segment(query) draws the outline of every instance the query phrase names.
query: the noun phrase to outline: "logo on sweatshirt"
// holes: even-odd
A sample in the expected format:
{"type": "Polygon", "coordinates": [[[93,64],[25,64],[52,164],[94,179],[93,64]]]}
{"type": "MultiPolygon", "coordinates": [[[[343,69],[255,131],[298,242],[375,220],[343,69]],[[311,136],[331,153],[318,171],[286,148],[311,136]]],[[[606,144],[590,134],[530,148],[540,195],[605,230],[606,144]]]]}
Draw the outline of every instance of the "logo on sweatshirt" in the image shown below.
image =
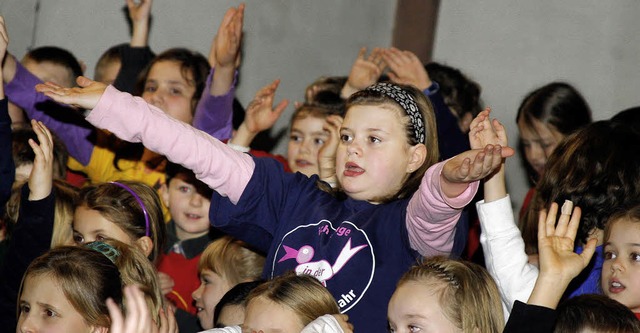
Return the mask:
{"type": "Polygon", "coordinates": [[[284,235],[277,249],[272,268],[272,276],[277,275],[289,270],[294,270],[298,274],[307,274],[315,277],[329,289],[335,297],[342,312],[346,312],[358,303],[369,287],[375,272],[375,257],[371,243],[366,233],[350,222],[344,221],[336,228],[331,221],[323,220],[317,223],[299,226],[284,235]]]}

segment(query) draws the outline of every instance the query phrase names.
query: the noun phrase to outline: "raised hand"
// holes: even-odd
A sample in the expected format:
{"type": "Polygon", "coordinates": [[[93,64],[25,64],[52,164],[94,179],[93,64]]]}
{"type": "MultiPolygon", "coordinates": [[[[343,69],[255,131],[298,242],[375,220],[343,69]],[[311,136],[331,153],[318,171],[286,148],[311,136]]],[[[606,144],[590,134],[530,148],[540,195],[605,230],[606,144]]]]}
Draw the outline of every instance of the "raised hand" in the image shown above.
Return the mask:
{"type": "Polygon", "coordinates": [[[240,64],[240,53],[245,5],[241,3],[237,8],[232,7],[226,12],[220,25],[218,31],[213,40],[209,56],[209,61],[211,65],[215,70],[211,87],[210,94],[214,96],[220,96],[226,94],[233,84],[235,70],[240,64]]]}
{"type": "Polygon", "coordinates": [[[130,45],[133,47],[143,47],[147,45],[151,7],[152,7],[152,0],[139,0],[136,4],[136,0],[126,0],[128,11],[133,27],[132,39],[130,45]]]}
{"type": "Polygon", "coordinates": [[[79,87],[69,88],[65,88],[57,85],[51,82],[44,82],[46,83],[36,85],[36,91],[44,94],[57,102],[66,104],[85,109],[93,109],[97,104],[108,85],[99,82],[93,81],[86,77],[81,76],[76,79],[76,81],[79,87]]]}
{"type": "Polygon", "coordinates": [[[413,85],[422,91],[428,88],[432,83],[424,66],[418,57],[413,53],[409,51],[403,51],[392,47],[393,48],[383,50],[382,57],[390,70],[387,74],[392,82],[400,84],[413,85]]]}
{"type": "Polygon", "coordinates": [[[31,120],[32,127],[38,139],[39,144],[32,139],[28,141],[35,155],[33,166],[28,182],[30,192],[28,200],[32,201],[44,199],[51,193],[53,180],[53,162],[54,158],[53,153],[53,138],[51,133],[43,123],[35,120],[31,120]]]}
{"type": "Polygon", "coordinates": [[[340,184],[337,184],[336,167],[336,153],[339,142],[340,135],[339,132],[343,122],[343,118],[338,115],[331,115],[326,118],[323,130],[329,133],[327,139],[318,152],[319,175],[320,179],[330,184],[334,189],[340,184]]]}
{"type": "Polygon", "coordinates": [[[583,270],[588,264],[595,250],[596,243],[596,239],[590,239],[581,254],[574,253],[575,239],[581,215],[581,211],[578,206],[571,210],[572,205],[571,201],[566,201],[563,206],[561,214],[556,223],[556,219],[558,211],[558,203],[552,203],[548,213],[544,210],[540,211],[538,229],[538,245],[540,268],[540,275],[550,275],[558,279],[558,282],[562,281],[569,282],[583,270]]]}
{"type": "Polygon", "coordinates": [[[272,127],[288,105],[289,101],[285,99],[281,101],[274,107],[275,94],[280,81],[278,78],[271,83],[261,88],[256,94],[254,98],[247,108],[244,120],[233,137],[230,141],[232,144],[244,147],[249,147],[249,146],[257,134],[272,127]]]}
{"type": "Polygon", "coordinates": [[[570,208],[574,205],[569,201],[564,202],[560,218],[556,219],[559,206],[553,202],[547,214],[545,210],[540,211],[538,227],[538,245],[540,272],[528,303],[551,308],[556,307],[569,283],[588,265],[595,251],[597,239],[593,238],[588,241],[581,254],[574,253],[575,237],[578,229],[581,212],[580,207],[570,208]]]}
{"type": "Polygon", "coordinates": [[[490,120],[490,115],[491,109],[487,108],[478,114],[473,120],[470,125],[470,130],[469,135],[470,145],[472,149],[479,149],[484,147],[487,145],[498,145],[504,147],[508,147],[508,141],[506,131],[503,125],[496,119],[490,120]]]}
{"type": "Polygon", "coordinates": [[[360,51],[352,67],[346,83],[341,93],[343,98],[347,98],[352,94],[369,86],[377,82],[386,66],[386,65],[382,57],[383,49],[379,48],[374,48],[370,55],[365,58],[367,50],[364,46],[360,51]]]}
{"type": "Polygon", "coordinates": [[[211,65],[216,68],[223,67],[235,67],[239,65],[240,49],[241,44],[245,4],[240,4],[237,8],[231,7],[225,14],[219,28],[213,43],[215,46],[215,65],[211,65]]]}
{"type": "Polygon", "coordinates": [[[143,292],[136,286],[126,286],[124,289],[124,296],[127,313],[125,318],[120,308],[112,299],[108,299],[106,304],[111,318],[111,322],[110,333],[177,333],[178,331],[174,315],[172,310],[161,310],[160,317],[161,323],[154,323],[143,292]]]}
{"type": "Polygon", "coordinates": [[[276,91],[281,80],[277,79],[271,83],[261,88],[256,94],[254,98],[247,108],[244,123],[249,131],[256,134],[272,127],[290,102],[286,99],[282,100],[274,107],[273,105],[276,91]]]}

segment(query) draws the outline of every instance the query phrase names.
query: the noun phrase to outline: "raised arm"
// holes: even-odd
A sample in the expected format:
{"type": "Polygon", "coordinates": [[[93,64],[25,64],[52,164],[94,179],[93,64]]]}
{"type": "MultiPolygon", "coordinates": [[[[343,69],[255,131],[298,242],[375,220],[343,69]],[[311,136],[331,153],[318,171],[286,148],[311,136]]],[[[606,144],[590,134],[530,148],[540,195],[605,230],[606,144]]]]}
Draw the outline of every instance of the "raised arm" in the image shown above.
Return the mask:
{"type": "MultiPolygon", "coordinates": [[[[504,166],[504,161],[495,172],[484,179],[484,199],[476,204],[482,232],[480,236],[480,241],[483,247],[485,259],[485,264],[490,274],[496,281],[500,291],[503,302],[508,312],[510,312],[516,300],[526,302],[532,290],[538,274],[538,268],[528,263],[528,258],[524,250],[524,244],[520,232],[515,223],[510,198],[506,192],[504,166]]],[[[507,146],[508,142],[505,129],[497,120],[490,121],[490,110],[483,111],[472,121],[469,134],[472,147],[476,148],[488,144],[507,146]]]]}
{"type": "Polygon", "coordinates": [[[117,76],[113,84],[117,89],[133,94],[138,76],[155,56],[148,45],[148,39],[152,4],[152,0],[141,0],[137,3],[133,0],[126,0],[129,16],[132,26],[132,34],[130,44],[123,44],[119,49],[121,60],[121,66],[117,76]]]}
{"type": "Polygon", "coordinates": [[[288,105],[288,99],[281,100],[279,104],[274,107],[273,105],[277,88],[281,80],[277,79],[269,84],[261,88],[256,94],[254,98],[247,108],[245,118],[235,134],[228,143],[242,147],[249,147],[251,143],[257,134],[272,127],[288,105]]]}
{"type": "Polygon", "coordinates": [[[502,163],[502,159],[514,154],[513,148],[488,144],[482,149],[476,149],[465,152],[429,168],[425,174],[418,190],[411,198],[407,211],[407,219],[406,223],[410,242],[412,247],[423,255],[447,254],[453,244],[453,231],[460,214],[460,210],[471,201],[478,188],[478,181],[493,173],[502,163]]]}
{"type": "Polygon", "coordinates": [[[240,52],[245,4],[240,4],[237,8],[233,7],[227,11],[213,40],[209,56],[209,61],[212,68],[201,98],[196,108],[193,123],[194,127],[204,131],[217,138],[223,140],[231,137],[232,127],[233,101],[235,93],[235,77],[236,69],[240,63],[240,52]]]}
{"type": "Polygon", "coordinates": [[[165,156],[171,161],[182,165],[192,170],[199,179],[224,196],[228,196],[233,203],[237,202],[253,173],[256,164],[250,156],[236,151],[211,136],[169,116],[159,109],[146,103],[143,99],[119,91],[111,86],[107,87],[103,84],[92,81],[84,77],[79,77],[78,82],[80,88],[65,89],[52,84],[38,85],[37,90],[59,102],[75,105],[92,110],[86,119],[98,128],[107,129],[123,140],[134,142],[142,142],[146,148],[165,156]]]}

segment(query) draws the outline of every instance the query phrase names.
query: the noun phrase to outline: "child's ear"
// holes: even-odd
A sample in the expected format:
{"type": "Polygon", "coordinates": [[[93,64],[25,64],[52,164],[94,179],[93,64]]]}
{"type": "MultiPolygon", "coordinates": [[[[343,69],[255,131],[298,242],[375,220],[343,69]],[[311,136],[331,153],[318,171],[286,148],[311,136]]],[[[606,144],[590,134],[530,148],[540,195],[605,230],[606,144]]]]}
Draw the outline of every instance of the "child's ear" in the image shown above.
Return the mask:
{"type": "Polygon", "coordinates": [[[159,193],[162,200],[164,204],[168,209],[169,205],[169,191],[167,183],[166,182],[162,184],[159,190],[159,193]]]}
{"type": "Polygon", "coordinates": [[[415,171],[421,167],[424,163],[426,159],[427,153],[427,147],[423,144],[419,144],[414,146],[410,147],[410,156],[406,171],[407,173],[411,173],[415,171]]]}
{"type": "Polygon", "coordinates": [[[142,250],[144,254],[148,257],[150,256],[150,255],[153,251],[154,246],[153,241],[149,236],[144,236],[135,241],[137,247],[142,250]]]}

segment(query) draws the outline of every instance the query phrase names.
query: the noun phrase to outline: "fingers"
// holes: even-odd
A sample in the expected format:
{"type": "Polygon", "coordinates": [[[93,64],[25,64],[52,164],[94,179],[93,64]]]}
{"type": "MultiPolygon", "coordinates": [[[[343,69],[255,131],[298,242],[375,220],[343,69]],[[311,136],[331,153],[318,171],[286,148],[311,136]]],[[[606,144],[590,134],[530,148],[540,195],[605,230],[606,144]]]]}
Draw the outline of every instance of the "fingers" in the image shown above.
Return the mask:
{"type": "Polygon", "coordinates": [[[107,308],[111,319],[111,324],[109,332],[112,333],[124,333],[124,321],[122,313],[120,309],[116,303],[110,297],[106,301],[107,308]]]}
{"type": "Polygon", "coordinates": [[[159,333],[178,333],[178,328],[175,316],[174,309],[170,307],[165,308],[167,309],[160,309],[160,318],[159,333]]]}
{"type": "Polygon", "coordinates": [[[357,57],[356,60],[364,60],[364,57],[366,53],[366,47],[361,47],[360,49],[357,57]]]}
{"type": "Polygon", "coordinates": [[[276,106],[273,110],[278,116],[279,117],[280,115],[286,108],[289,104],[289,100],[288,99],[284,99],[277,105],[276,106]]]}
{"type": "MultiPolygon", "coordinates": [[[[571,214],[573,205],[571,201],[565,201],[565,203],[563,204],[561,213],[558,219],[557,219],[555,235],[562,237],[568,236],[568,231],[570,219],[573,218],[571,214]]],[[[556,203],[554,212],[553,219],[555,219],[557,215],[558,206],[556,203]]],[[[551,209],[549,214],[551,216],[551,209]]]]}
{"type": "Polygon", "coordinates": [[[590,238],[585,245],[583,249],[583,252],[579,255],[582,257],[585,268],[588,263],[589,263],[595,252],[597,244],[597,238],[590,238]]]}
{"type": "Polygon", "coordinates": [[[87,87],[95,82],[95,81],[92,80],[84,76],[80,76],[76,78],[76,82],[79,86],[83,88],[87,87]]]}
{"type": "MultiPolygon", "coordinates": [[[[581,216],[581,210],[578,206],[573,209],[573,213],[568,224],[567,230],[566,237],[568,237],[575,240],[576,235],[579,227],[579,224],[581,216]]],[[[562,217],[566,214],[562,213],[562,217]]],[[[563,210],[565,206],[563,204],[563,210]]]]}
{"type": "Polygon", "coordinates": [[[544,239],[546,239],[549,232],[547,229],[547,218],[546,209],[542,209],[539,213],[538,220],[538,243],[541,244],[544,239]]]}

